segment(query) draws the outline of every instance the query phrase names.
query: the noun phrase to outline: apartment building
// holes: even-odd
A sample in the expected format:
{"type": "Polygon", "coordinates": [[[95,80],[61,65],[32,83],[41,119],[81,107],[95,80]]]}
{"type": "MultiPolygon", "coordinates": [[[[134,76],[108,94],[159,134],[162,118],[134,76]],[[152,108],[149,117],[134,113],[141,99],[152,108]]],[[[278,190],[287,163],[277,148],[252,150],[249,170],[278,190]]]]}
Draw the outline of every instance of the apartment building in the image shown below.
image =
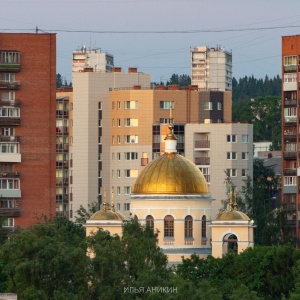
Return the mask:
{"type": "Polygon", "coordinates": [[[98,72],[111,72],[114,65],[113,55],[101,51],[101,49],[87,49],[84,45],[79,49],[73,51],[72,68],[72,72],[80,72],[84,71],[85,68],[91,68],[93,71],[98,72]]]}
{"type": "Polygon", "coordinates": [[[212,206],[214,217],[221,207],[221,200],[227,199],[227,187],[225,181],[227,172],[240,193],[244,192],[247,175],[252,177],[253,169],[253,128],[250,124],[231,124],[231,92],[209,91],[203,91],[193,86],[183,90],[176,86],[169,86],[169,89],[157,86],[155,90],[133,89],[115,90],[110,93],[111,110],[110,173],[110,186],[114,192],[114,200],[117,209],[128,215],[130,211],[130,199],[131,187],[139,173],[148,162],[165,152],[165,143],[164,138],[168,132],[168,125],[170,121],[170,107],[172,107],[172,116],[174,120],[174,133],[177,137],[177,151],[194,162],[204,174],[208,183],[213,187],[210,192],[215,201],[212,206]]]}
{"type": "MultiPolygon", "coordinates": [[[[71,125],[73,134],[69,142],[69,156],[73,163],[69,167],[69,182],[70,200],[69,204],[70,218],[74,220],[77,211],[81,205],[85,208],[94,203],[101,204],[104,186],[108,190],[112,188],[111,179],[111,167],[110,169],[111,159],[110,146],[112,141],[110,132],[111,130],[111,115],[112,107],[109,98],[109,92],[119,88],[126,88],[134,86],[139,86],[145,89],[150,89],[150,75],[138,72],[137,68],[129,68],[127,73],[122,72],[121,68],[114,67],[111,72],[99,72],[87,67],[83,71],[73,72],[73,104],[71,109],[73,114],[72,125],[71,125]]],[[[110,202],[111,194],[107,192],[107,202],[110,202]]]]}
{"type": "Polygon", "coordinates": [[[197,85],[201,89],[215,89],[221,91],[232,91],[232,51],[227,51],[226,49],[218,45],[214,48],[210,48],[206,46],[200,46],[191,48],[191,81],[192,85],[197,85]]]}
{"type": "Polygon", "coordinates": [[[26,227],[34,223],[43,216],[50,217],[55,215],[55,122],[56,60],[56,34],[0,33],[0,135],[0,217],[7,217],[2,232],[6,233],[18,227],[26,227]]]}
{"type": "Polygon", "coordinates": [[[299,75],[300,69],[300,38],[299,34],[294,36],[283,36],[282,39],[282,120],[282,156],[283,160],[282,165],[283,174],[282,185],[282,206],[286,214],[287,218],[288,234],[295,237],[298,248],[300,245],[300,193],[300,183],[299,178],[300,174],[299,151],[299,134],[300,130],[299,123],[299,106],[300,96],[299,85],[300,79],[299,75]]]}

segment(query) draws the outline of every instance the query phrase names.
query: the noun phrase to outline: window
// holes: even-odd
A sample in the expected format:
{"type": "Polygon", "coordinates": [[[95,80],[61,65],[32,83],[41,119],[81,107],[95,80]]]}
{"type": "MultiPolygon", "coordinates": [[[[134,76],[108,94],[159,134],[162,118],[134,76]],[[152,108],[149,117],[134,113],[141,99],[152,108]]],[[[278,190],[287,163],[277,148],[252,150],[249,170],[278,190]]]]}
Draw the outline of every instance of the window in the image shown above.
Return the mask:
{"type": "Polygon", "coordinates": [[[98,122],[98,126],[101,127],[102,127],[102,119],[99,119],[98,122]]]}
{"type": "Polygon", "coordinates": [[[132,126],[136,126],[134,127],[138,126],[138,119],[130,118],[125,118],[124,121],[124,126],[127,127],[132,126]]]}
{"type": "Polygon", "coordinates": [[[170,123],[170,119],[168,118],[160,118],[160,124],[169,124],[170,123]]]}
{"type": "Polygon", "coordinates": [[[206,238],[207,230],[207,225],[206,216],[203,216],[202,219],[202,238],[206,238]]]}
{"type": "Polygon", "coordinates": [[[112,119],[112,127],[115,127],[115,121],[116,120],[112,119]]]}
{"type": "Polygon", "coordinates": [[[112,160],[115,160],[115,153],[112,153],[112,160]]]}
{"type": "Polygon", "coordinates": [[[115,144],[115,136],[112,136],[112,144],[115,144]]]}
{"type": "Polygon", "coordinates": [[[246,135],[242,134],[242,143],[248,143],[249,142],[248,137],[248,135],[246,135]]]}
{"type": "Polygon", "coordinates": [[[2,73],[2,77],[1,77],[3,81],[10,82],[14,82],[15,80],[15,74],[11,73],[2,73]]]}
{"type": "Polygon", "coordinates": [[[167,215],[164,219],[164,237],[174,237],[174,219],[171,215],[167,215]]]}
{"type": "Polygon", "coordinates": [[[117,195],[120,195],[121,193],[121,187],[118,186],[117,189],[117,195]]]}
{"type": "Polygon", "coordinates": [[[121,142],[120,136],[118,134],[117,139],[117,143],[120,144],[121,142]]]}
{"type": "Polygon", "coordinates": [[[114,170],[112,170],[112,178],[116,177],[115,176],[114,170]]]}
{"type": "Polygon", "coordinates": [[[121,170],[119,168],[117,171],[117,178],[120,178],[121,176],[121,170]]]}
{"type": "Polygon", "coordinates": [[[1,55],[0,59],[1,63],[10,63],[19,64],[20,62],[20,52],[1,51],[1,55]]]}
{"type": "Polygon", "coordinates": [[[20,180],[18,179],[1,179],[0,182],[0,189],[13,190],[19,190],[20,188],[20,180]]]}
{"type": "Polygon", "coordinates": [[[227,152],[227,160],[236,160],[237,159],[236,152],[227,152]]]}
{"type": "Polygon", "coordinates": [[[234,143],[236,142],[236,135],[234,134],[230,134],[232,135],[227,135],[227,142],[231,142],[234,143]]]}
{"type": "Polygon", "coordinates": [[[118,110],[121,109],[121,102],[117,101],[117,108],[118,110]]]}
{"type": "Polygon", "coordinates": [[[121,208],[121,204],[119,203],[117,203],[117,209],[119,212],[121,208]]]}
{"type": "Polygon", "coordinates": [[[126,135],[125,138],[125,143],[138,143],[138,136],[136,135],[126,135]]]}
{"type": "Polygon", "coordinates": [[[237,175],[236,169],[227,169],[226,172],[227,176],[232,177],[236,177],[237,175]]]}
{"type": "Polygon", "coordinates": [[[99,102],[98,105],[98,109],[101,110],[102,110],[102,102],[99,102]]]}
{"type": "Polygon", "coordinates": [[[146,218],[146,226],[147,226],[152,230],[154,230],[154,218],[150,215],[149,214],[146,218]]]}
{"type": "Polygon", "coordinates": [[[124,108],[127,109],[138,109],[138,101],[125,101],[124,104],[124,108]]]}
{"type": "Polygon", "coordinates": [[[112,102],[112,110],[114,110],[115,106],[115,102],[112,102]]]}
{"type": "Polygon", "coordinates": [[[247,152],[242,152],[242,159],[244,160],[248,160],[249,158],[249,153],[247,152]]]}
{"type": "Polygon", "coordinates": [[[2,107],[0,110],[0,117],[19,117],[20,115],[20,113],[19,108],[6,108],[2,107]]]}
{"type": "Polygon", "coordinates": [[[128,203],[124,203],[124,211],[130,211],[130,204],[128,203]]]}
{"type": "Polygon", "coordinates": [[[124,172],[125,178],[136,178],[138,175],[138,170],[125,169],[124,172]]]}
{"type": "Polygon", "coordinates": [[[222,103],[221,102],[217,102],[217,110],[222,110],[222,103]]]}
{"type": "Polygon", "coordinates": [[[117,121],[117,126],[120,127],[121,125],[121,119],[118,118],[117,121]]]}
{"type": "Polygon", "coordinates": [[[212,119],[204,119],[204,124],[208,124],[212,123],[212,119]]]}
{"type": "Polygon", "coordinates": [[[295,186],[296,184],[296,176],[285,176],[284,179],[284,185],[287,186],[295,186]]]}
{"type": "Polygon", "coordinates": [[[200,170],[204,176],[208,184],[209,182],[210,184],[210,168],[208,167],[199,167],[200,170]]]}
{"type": "Polygon", "coordinates": [[[131,187],[129,186],[125,186],[124,189],[124,194],[126,195],[130,195],[131,193],[131,187]]]}
{"type": "Polygon", "coordinates": [[[7,91],[9,92],[4,91],[6,92],[2,92],[2,100],[15,100],[15,92],[7,91]]]}
{"type": "Polygon", "coordinates": [[[192,238],[193,236],[193,218],[190,216],[186,216],[185,219],[185,238],[192,238]]]}
{"type": "Polygon", "coordinates": [[[287,83],[296,82],[297,80],[297,74],[295,73],[285,73],[284,76],[284,82],[287,83]]]}
{"type": "Polygon", "coordinates": [[[19,148],[17,143],[0,143],[0,153],[19,153],[19,148]]]}
{"type": "Polygon", "coordinates": [[[124,154],[125,160],[137,160],[138,158],[138,153],[136,152],[125,152],[124,154]]]}
{"type": "Polygon", "coordinates": [[[4,227],[14,227],[14,218],[9,218],[5,219],[2,225],[4,227]]]}
{"type": "Polygon", "coordinates": [[[212,102],[204,102],[204,110],[212,110],[213,108],[212,102]]]}
{"type": "Polygon", "coordinates": [[[242,177],[246,177],[248,174],[248,170],[246,169],[242,169],[241,171],[241,175],[242,177]]]}
{"type": "Polygon", "coordinates": [[[117,160],[120,161],[121,159],[121,153],[118,152],[117,155],[117,160]]]}
{"type": "Polygon", "coordinates": [[[174,109],[174,101],[160,101],[160,109],[170,109],[170,105],[172,105],[172,109],[174,109]]]}
{"type": "Polygon", "coordinates": [[[1,128],[1,135],[4,136],[14,136],[14,128],[1,128]]]}

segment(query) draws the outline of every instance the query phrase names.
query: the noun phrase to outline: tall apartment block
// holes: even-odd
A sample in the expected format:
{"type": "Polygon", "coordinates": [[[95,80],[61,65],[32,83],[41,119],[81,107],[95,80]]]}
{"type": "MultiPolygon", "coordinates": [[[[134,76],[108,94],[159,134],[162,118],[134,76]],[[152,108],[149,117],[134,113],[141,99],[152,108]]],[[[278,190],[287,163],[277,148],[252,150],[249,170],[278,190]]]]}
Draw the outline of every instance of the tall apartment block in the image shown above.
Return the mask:
{"type": "Polygon", "coordinates": [[[300,182],[300,166],[299,157],[300,150],[299,146],[300,138],[299,134],[300,132],[299,120],[300,114],[299,106],[300,100],[300,92],[299,85],[300,79],[299,75],[300,69],[300,35],[296,35],[294,36],[283,36],[282,39],[282,109],[282,148],[283,166],[282,164],[283,174],[282,205],[287,217],[287,223],[289,234],[295,238],[298,248],[300,245],[300,182]]]}
{"type": "Polygon", "coordinates": [[[130,199],[131,187],[139,173],[148,162],[165,152],[165,144],[164,139],[168,132],[168,125],[170,121],[170,106],[172,106],[172,115],[174,119],[174,132],[177,137],[177,151],[194,162],[203,173],[212,188],[210,192],[215,199],[212,206],[214,217],[221,208],[221,200],[227,199],[227,187],[225,181],[228,174],[240,194],[244,192],[247,175],[252,177],[253,169],[253,139],[253,128],[250,124],[231,124],[231,92],[209,91],[198,90],[196,86],[191,86],[187,89],[180,90],[178,86],[169,86],[168,90],[163,87],[157,87],[153,90],[146,90],[139,87],[132,89],[115,90],[110,93],[111,109],[110,124],[111,128],[110,151],[110,173],[106,174],[110,179],[110,188],[114,191],[116,208],[126,214],[130,212],[130,199]]]}
{"type": "Polygon", "coordinates": [[[192,85],[197,85],[201,89],[215,89],[221,91],[232,91],[232,51],[227,51],[223,48],[218,45],[216,48],[211,48],[204,46],[199,46],[191,49],[191,81],[192,85]]]}
{"type": "Polygon", "coordinates": [[[0,217],[7,217],[4,227],[7,232],[17,227],[26,227],[34,223],[43,216],[51,217],[55,215],[55,128],[56,54],[56,34],[32,34],[0,33],[0,149],[0,217]]]}
{"type": "MultiPolygon", "coordinates": [[[[86,67],[83,71],[73,72],[73,105],[71,109],[73,114],[73,120],[71,124],[73,135],[70,139],[69,152],[69,157],[73,164],[69,167],[70,211],[70,218],[74,219],[77,211],[81,205],[86,209],[89,204],[96,203],[101,204],[103,192],[103,187],[110,191],[111,185],[110,179],[111,173],[111,156],[110,152],[111,138],[110,129],[111,131],[111,104],[109,98],[109,92],[119,88],[126,88],[134,86],[140,86],[145,89],[150,89],[150,75],[141,73],[135,68],[129,68],[127,73],[122,72],[121,68],[114,67],[111,72],[99,72],[90,67],[86,67]]],[[[107,201],[110,201],[111,194],[107,192],[107,201]]]]}
{"type": "Polygon", "coordinates": [[[88,49],[87,50],[85,46],[82,46],[81,48],[75,51],[73,51],[72,70],[74,72],[80,72],[84,71],[85,68],[91,68],[93,71],[98,72],[111,72],[114,65],[114,61],[112,55],[105,52],[102,52],[101,49],[88,49]]]}

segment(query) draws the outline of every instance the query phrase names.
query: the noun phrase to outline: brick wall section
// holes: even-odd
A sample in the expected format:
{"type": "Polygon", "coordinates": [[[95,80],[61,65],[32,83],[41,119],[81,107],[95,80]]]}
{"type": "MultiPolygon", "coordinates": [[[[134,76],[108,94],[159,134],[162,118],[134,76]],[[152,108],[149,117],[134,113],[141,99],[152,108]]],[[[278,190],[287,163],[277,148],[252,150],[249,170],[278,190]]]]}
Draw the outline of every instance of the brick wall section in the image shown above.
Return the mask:
{"type": "Polygon", "coordinates": [[[4,34],[0,33],[0,50],[13,50],[20,51],[21,55],[21,71],[15,74],[15,79],[21,83],[21,88],[16,91],[16,99],[20,100],[20,110],[21,126],[15,126],[15,135],[20,137],[21,163],[15,163],[13,171],[20,172],[21,199],[20,203],[21,211],[21,217],[15,217],[15,226],[26,227],[36,222],[38,217],[44,215],[48,217],[55,216],[55,173],[56,169],[55,164],[56,154],[55,156],[56,128],[55,122],[56,116],[56,34],[4,34]]]}

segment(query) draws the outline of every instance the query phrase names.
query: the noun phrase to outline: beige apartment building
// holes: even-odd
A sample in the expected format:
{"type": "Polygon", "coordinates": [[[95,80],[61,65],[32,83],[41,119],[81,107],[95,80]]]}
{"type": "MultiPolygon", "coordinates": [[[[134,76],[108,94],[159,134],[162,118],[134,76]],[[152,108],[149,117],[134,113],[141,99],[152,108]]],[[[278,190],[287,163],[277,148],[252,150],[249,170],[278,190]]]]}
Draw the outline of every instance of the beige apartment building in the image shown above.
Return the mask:
{"type": "Polygon", "coordinates": [[[192,85],[197,85],[201,89],[214,89],[222,91],[232,91],[232,52],[227,50],[219,45],[216,47],[199,46],[197,47],[191,48],[191,81],[192,85]]]}
{"type": "MultiPolygon", "coordinates": [[[[92,67],[88,66],[81,71],[73,72],[73,102],[72,109],[73,117],[71,124],[73,135],[70,139],[69,157],[72,162],[69,169],[69,188],[72,195],[72,201],[70,201],[70,218],[74,220],[76,212],[81,206],[87,208],[89,204],[96,203],[100,206],[104,187],[108,190],[115,184],[111,182],[111,157],[110,146],[112,142],[111,133],[111,115],[112,107],[109,98],[110,91],[120,88],[126,88],[136,86],[140,86],[144,89],[150,89],[150,75],[141,73],[135,68],[129,68],[127,73],[122,72],[121,68],[113,68],[111,72],[99,72],[92,67]]],[[[107,201],[110,202],[110,194],[108,193],[107,201]]]]}
{"type": "Polygon", "coordinates": [[[139,88],[114,90],[110,94],[111,109],[110,122],[111,129],[110,136],[110,171],[109,176],[110,186],[114,191],[114,198],[116,209],[128,216],[130,212],[130,199],[131,189],[138,175],[147,163],[164,153],[165,149],[164,137],[167,135],[170,118],[170,104],[172,108],[172,118],[174,118],[174,133],[177,137],[177,151],[194,162],[203,173],[209,185],[213,187],[210,192],[215,200],[212,205],[212,216],[216,216],[221,206],[221,200],[227,199],[226,171],[230,176],[232,181],[240,193],[244,193],[245,185],[244,181],[248,175],[252,178],[253,148],[253,130],[252,125],[231,123],[231,92],[209,91],[202,91],[192,86],[187,89],[180,89],[176,86],[172,86],[167,90],[161,87],[151,90],[139,88]]]}

